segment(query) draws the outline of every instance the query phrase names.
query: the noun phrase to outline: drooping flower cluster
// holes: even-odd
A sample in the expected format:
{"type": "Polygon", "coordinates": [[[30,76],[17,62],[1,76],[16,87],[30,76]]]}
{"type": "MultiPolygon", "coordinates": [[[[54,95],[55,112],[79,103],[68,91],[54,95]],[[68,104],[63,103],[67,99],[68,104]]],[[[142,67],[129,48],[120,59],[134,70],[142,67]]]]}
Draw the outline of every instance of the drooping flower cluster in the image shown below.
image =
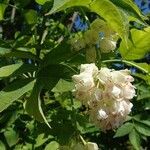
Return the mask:
{"type": "Polygon", "coordinates": [[[81,101],[83,105],[87,107],[89,111],[90,119],[95,125],[99,127],[103,130],[115,129],[116,128],[124,122],[128,114],[131,112],[132,104],[130,101],[135,95],[135,87],[130,83],[134,81],[134,78],[130,75],[130,71],[126,69],[124,70],[117,71],[106,68],[101,68],[99,71],[98,68],[94,65],[96,64],[81,64],[80,74],[76,75],[72,77],[75,84],[75,89],[74,91],[75,97],[81,101]]]}

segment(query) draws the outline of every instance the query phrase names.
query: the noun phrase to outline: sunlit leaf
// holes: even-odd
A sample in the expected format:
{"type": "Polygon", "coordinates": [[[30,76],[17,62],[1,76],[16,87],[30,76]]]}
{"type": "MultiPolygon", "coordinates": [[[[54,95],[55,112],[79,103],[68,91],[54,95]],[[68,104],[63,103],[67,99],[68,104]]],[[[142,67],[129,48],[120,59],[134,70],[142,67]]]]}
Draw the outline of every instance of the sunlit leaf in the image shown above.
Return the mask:
{"type": "Polygon", "coordinates": [[[60,79],[58,83],[56,85],[52,90],[54,92],[58,92],[62,93],[63,92],[72,91],[74,87],[74,84],[71,82],[66,81],[62,79],[60,79]]]}
{"type": "Polygon", "coordinates": [[[52,10],[47,14],[51,14],[55,12],[63,10],[70,7],[77,6],[84,6],[88,8],[92,11],[96,13],[105,19],[108,23],[120,36],[125,42],[125,43],[127,42],[128,34],[128,21],[125,16],[125,14],[118,9],[111,1],[105,0],[100,0],[102,1],[97,0],[93,1],[89,0],[84,1],[74,0],[55,0],[54,3],[52,10]]]}
{"type": "Polygon", "coordinates": [[[17,69],[21,67],[22,63],[18,63],[20,64],[14,64],[6,66],[0,68],[0,77],[2,78],[3,77],[7,77],[14,73],[17,69]]]}
{"type": "Polygon", "coordinates": [[[58,150],[59,148],[59,143],[55,141],[53,141],[48,144],[46,146],[44,150],[58,150]]]}
{"type": "Polygon", "coordinates": [[[35,147],[38,147],[44,144],[49,138],[44,136],[46,135],[43,133],[42,133],[38,135],[36,139],[35,147]]]}
{"type": "Polygon", "coordinates": [[[120,1],[116,0],[111,0],[112,2],[128,14],[126,15],[129,15],[129,21],[131,17],[131,16],[137,19],[139,19],[139,22],[140,20],[142,24],[146,18],[147,19],[143,14],[142,16],[142,13],[136,4],[131,0],[118,0],[120,1]]]}
{"type": "Polygon", "coordinates": [[[42,5],[49,1],[52,1],[50,0],[35,0],[38,4],[42,5]]]}
{"type": "Polygon", "coordinates": [[[88,6],[90,4],[91,0],[79,1],[81,0],[55,0],[53,6],[53,7],[49,13],[47,14],[50,14],[60,11],[69,7],[77,6],[81,6],[79,5],[84,6],[88,6]]]}
{"type": "Polygon", "coordinates": [[[128,46],[127,48],[124,42],[125,41],[122,41],[119,49],[123,58],[129,60],[133,60],[140,59],[144,57],[146,53],[150,52],[149,46],[150,44],[150,27],[148,27],[143,30],[132,29],[131,32],[131,36],[132,42],[130,41],[128,41],[128,46]]]}
{"type": "Polygon", "coordinates": [[[31,79],[23,79],[25,80],[21,79],[23,80],[18,80],[13,83],[12,83],[5,88],[1,91],[0,92],[0,112],[1,112],[14,102],[16,100],[24,94],[32,89],[35,81],[33,79],[31,82],[31,79]]]}
{"type": "Polygon", "coordinates": [[[6,9],[8,5],[5,3],[9,3],[9,0],[3,0],[3,2],[0,2],[0,20],[3,20],[4,18],[4,14],[6,9]]]}

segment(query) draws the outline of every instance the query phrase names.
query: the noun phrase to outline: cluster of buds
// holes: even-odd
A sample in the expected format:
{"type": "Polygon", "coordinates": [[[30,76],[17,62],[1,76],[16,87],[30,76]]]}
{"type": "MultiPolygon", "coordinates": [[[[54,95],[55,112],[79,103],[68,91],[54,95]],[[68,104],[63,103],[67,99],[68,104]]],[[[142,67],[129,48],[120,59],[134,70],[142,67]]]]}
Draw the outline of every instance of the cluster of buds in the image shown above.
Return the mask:
{"type": "Polygon", "coordinates": [[[118,128],[125,120],[128,114],[131,112],[132,104],[130,101],[135,95],[135,87],[130,83],[134,81],[134,78],[130,75],[130,71],[126,69],[124,70],[116,71],[111,69],[105,68],[101,68],[99,71],[98,68],[94,65],[96,64],[82,64],[80,70],[80,74],[76,75],[72,77],[75,84],[75,88],[74,92],[76,99],[80,100],[87,108],[89,113],[90,119],[95,125],[99,127],[103,130],[108,130],[118,128]]]}

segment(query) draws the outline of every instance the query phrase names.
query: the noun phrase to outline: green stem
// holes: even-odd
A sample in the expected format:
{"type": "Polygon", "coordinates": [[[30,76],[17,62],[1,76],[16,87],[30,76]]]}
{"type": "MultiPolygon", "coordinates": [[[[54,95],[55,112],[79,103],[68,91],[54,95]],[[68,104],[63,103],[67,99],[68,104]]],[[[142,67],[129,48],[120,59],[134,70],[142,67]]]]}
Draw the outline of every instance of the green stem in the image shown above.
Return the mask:
{"type": "Polygon", "coordinates": [[[101,62],[104,63],[108,63],[115,62],[119,62],[126,63],[127,64],[135,67],[147,74],[149,74],[149,72],[145,69],[139,66],[133,62],[128,61],[124,60],[112,59],[114,60],[105,60],[101,62]]]}
{"type": "Polygon", "coordinates": [[[72,107],[73,116],[72,117],[74,118],[72,118],[74,126],[77,128],[76,114],[76,111],[74,107],[74,103],[73,99],[72,92],[69,92],[70,96],[71,103],[72,107]]]}
{"type": "Polygon", "coordinates": [[[86,142],[80,134],[79,136],[84,146],[85,144],[86,146],[86,142]]]}

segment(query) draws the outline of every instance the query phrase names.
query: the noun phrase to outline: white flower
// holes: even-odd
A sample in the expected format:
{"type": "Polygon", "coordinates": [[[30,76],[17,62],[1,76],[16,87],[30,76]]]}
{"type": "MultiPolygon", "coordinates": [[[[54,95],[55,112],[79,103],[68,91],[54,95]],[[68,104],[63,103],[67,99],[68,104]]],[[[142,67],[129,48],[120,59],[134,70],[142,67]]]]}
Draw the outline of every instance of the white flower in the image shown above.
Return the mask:
{"type": "Polygon", "coordinates": [[[117,84],[123,84],[127,82],[133,82],[134,80],[134,78],[128,74],[130,74],[130,71],[126,69],[124,70],[116,71],[112,71],[111,73],[112,81],[117,84]]]}
{"type": "Polygon", "coordinates": [[[135,87],[130,83],[134,81],[134,77],[130,76],[130,71],[126,69],[124,70],[117,71],[106,68],[101,68],[99,71],[98,68],[94,65],[96,64],[83,64],[85,65],[81,65],[80,73],[79,75],[75,75],[73,76],[73,80],[75,83],[75,94],[76,98],[80,100],[89,110],[89,114],[91,122],[92,122],[103,130],[115,129],[116,128],[124,122],[128,114],[131,112],[132,104],[130,101],[135,95],[136,97],[135,91],[135,87]]]}
{"type": "Polygon", "coordinates": [[[102,84],[106,84],[107,81],[111,78],[110,71],[108,68],[101,68],[101,70],[99,72],[97,77],[102,84]]]}
{"type": "Polygon", "coordinates": [[[136,96],[135,92],[135,88],[130,82],[126,84],[123,88],[123,96],[127,99],[131,99],[135,96],[136,96]]]}
{"type": "Polygon", "coordinates": [[[97,74],[98,72],[98,68],[94,65],[96,64],[93,63],[89,64],[81,64],[80,73],[85,72],[83,73],[87,73],[93,76],[97,74]]]}
{"type": "Polygon", "coordinates": [[[94,81],[92,76],[88,74],[83,72],[84,73],[82,73],[78,75],[74,75],[72,78],[75,83],[76,83],[75,86],[77,90],[86,91],[90,90],[91,88],[95,86],[94,81]]]}

